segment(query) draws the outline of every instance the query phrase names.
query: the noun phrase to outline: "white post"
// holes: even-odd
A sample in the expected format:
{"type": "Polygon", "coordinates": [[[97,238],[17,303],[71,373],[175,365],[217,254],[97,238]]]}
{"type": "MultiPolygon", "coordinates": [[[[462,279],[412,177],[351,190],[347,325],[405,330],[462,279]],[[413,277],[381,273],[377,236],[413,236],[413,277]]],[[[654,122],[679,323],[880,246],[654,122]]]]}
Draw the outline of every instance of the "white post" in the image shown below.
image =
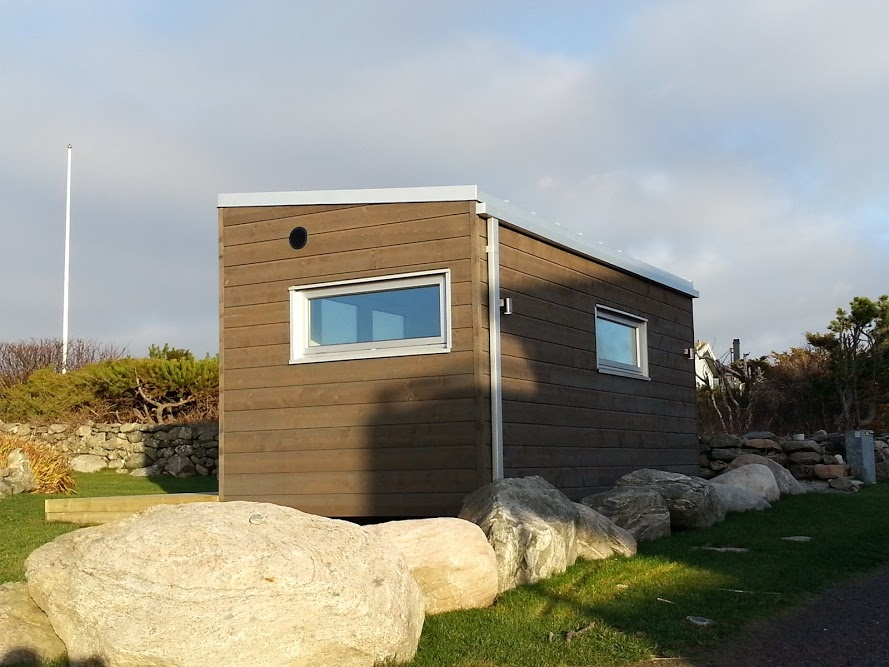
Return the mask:
{"type": "Polygon", "coordinates": [[[69,144],[67,148],[67,177],[66,200],[65,238],[64,261],[63,315],[62,346],[62,362],[61,373],[65,374],[67,370],[68,332],[68,309],[69,275],[70,220],[71,176],[72,145],[69,144]]]}

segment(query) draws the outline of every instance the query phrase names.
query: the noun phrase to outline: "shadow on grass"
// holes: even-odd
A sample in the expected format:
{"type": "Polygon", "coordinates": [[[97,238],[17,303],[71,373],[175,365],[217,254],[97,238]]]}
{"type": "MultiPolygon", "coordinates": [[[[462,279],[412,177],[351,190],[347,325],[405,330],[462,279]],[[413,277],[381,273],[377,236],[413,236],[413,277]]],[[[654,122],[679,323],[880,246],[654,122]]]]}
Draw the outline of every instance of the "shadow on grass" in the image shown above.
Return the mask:
{"type": "Polygon", "coordinates": [[[729,516],[726,522],[706,530],[678,534],[662,540],[642,544],[636,558],[580,562],[560,576],[504,594],[493,608],[448,614],[428,619],[415,665],[530,665],[629,665],[653,657],[706,656],[723,641],[738,634],[749,622],[773,616],[822,592],[831,585],[889,562],[889,515],[882,510],[889,501],[889,485],[882,484],[851,495],[811,495],[785,499],[766,512],[729,516]],[[711,546],[743,547],[747,552],[718,552],[701,548],[711,546]],[[710,618],[714,624],[701,628],[688,620],[688,616],[710,618]],[[788,542],[781,538],[796,535],[810,536],[810,542],[788,542]],[[585,631],[570,638],[568,632],[585,631]]]}

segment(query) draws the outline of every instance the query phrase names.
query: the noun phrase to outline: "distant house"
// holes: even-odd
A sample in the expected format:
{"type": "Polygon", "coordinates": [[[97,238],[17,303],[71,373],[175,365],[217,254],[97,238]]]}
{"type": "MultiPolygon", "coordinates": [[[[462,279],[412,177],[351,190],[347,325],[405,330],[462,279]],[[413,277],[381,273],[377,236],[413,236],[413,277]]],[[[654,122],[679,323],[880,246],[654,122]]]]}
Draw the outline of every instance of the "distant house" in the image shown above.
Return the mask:
{"type": "Polygon", "coordinates": [[[650,467],[694,475],[698,470],[694,365],[685,351],[694,344],[692,303],[698,293],[690,282],[577,235],[469,186],[397,189],[231,194],[219,196],[220,252],[220,492],[223,500],[269,501],[328,516],[426,516],[455,514],[465,494],[497,478],[540,474],[574,499],[608,488],[616,478],[637,468],[650,467]]]}
{"type": "Polygon", "coordinates": [[[694,346],[695,354],[695,374],[696,384],[698,387],[707,386],[715,387],[719,382],[719,378],[716,365],[717,361],[714,351],[709,342],[703,341],[696,341],[694,346]]]}

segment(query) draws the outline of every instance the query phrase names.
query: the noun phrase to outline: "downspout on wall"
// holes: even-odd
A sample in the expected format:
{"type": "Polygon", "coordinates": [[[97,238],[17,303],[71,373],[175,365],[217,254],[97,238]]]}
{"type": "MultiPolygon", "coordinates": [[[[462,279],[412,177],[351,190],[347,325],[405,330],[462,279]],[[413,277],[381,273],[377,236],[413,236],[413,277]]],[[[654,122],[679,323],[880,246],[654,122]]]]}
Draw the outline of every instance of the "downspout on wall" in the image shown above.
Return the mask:
{"type": "MultiPolygon", "coordinates": [[[[504,478],[503,451],[503,420],[501,358],[501,329],[499,243],[499,220],[493,217],[487,217],[487,243],[486,247],[488,271],[488,296],[490,367],[490,393],[492,440],[492,479],[497,480],[504,478]]],[[[477,212],[484,217],[484,204],[479,202],[477,212]]]]}

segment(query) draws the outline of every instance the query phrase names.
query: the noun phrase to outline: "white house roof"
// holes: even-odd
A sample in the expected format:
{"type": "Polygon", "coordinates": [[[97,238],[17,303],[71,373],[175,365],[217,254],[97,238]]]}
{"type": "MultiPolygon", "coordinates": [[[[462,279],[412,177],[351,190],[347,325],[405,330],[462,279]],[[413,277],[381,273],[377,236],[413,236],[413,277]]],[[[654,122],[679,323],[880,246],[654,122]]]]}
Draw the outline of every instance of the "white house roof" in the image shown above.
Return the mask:
{"type": "Polygon", "coordinates": [[[246,193],[219,194],[217,207],[226,208],[266,206],[413,203],[441,201],[476,201],[478,215],[496,218],[505,226],[510,227],[557,246],[596,261],[647,279],[693,297],[698,297],[699,293],[691,282],[600,243],[591,243],[579,234],[512,205],[506,200],[491,196],[479,190],[478,185],[399,188],[246,193]]]}

